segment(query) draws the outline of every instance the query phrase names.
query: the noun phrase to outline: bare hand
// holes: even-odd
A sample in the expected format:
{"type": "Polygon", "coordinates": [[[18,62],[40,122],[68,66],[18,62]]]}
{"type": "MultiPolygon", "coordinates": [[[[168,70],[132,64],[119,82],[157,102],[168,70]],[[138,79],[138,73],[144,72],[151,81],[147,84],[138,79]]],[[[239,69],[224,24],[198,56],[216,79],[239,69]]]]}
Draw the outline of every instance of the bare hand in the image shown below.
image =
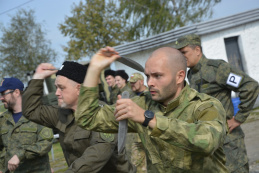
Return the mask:
{"type": "Polygon", "coordinates": [[[56,69],[52,64],[48,63],[42,63],[39,65],[38,66],[35,73],[33,77],[33,79],[44,79],[52,75],[53,74],[54,74],[58,71],[54,69],[56,69]]]}
{"type": "Polygon", "coordinates": [[[20,161],[18,157],[16,156],[18,155],[14,155],[8,162],[8,169],[11,171],[15,171],[19,165],[20,161]]]}
{"type": "Polygon", "coordinates": [[[233,132],[231,131],[233,130],[237,127],[241,125],[241,123],[235,120],[234,117],[232,119],[228,120],[227,121],[229,128],[229,133],[233,132]]]}
{"type": "Polygon", "coordinates": [[[119,56],[118,52],[116,52],[114,48],[110,47],[106,46],[108,47],[102,48],[92,57],[90,64],[90,66],[95,66],[93,67],[100,69],[98,70],[103,70],[104,68],[108,66],[117,59],[121,57],[119,56]]]}
{"type": "Polygon", "coordinates": [[[121,95],[119,95],[116,103],[116,107],[115,116],[117,121],[119,121],[125,119],[130,119],[134,121],[135,122],[142,124],[144,121],[145,120],[144,115],[145,110],[140,107],[130,99],[121,99],[121,95]]]}

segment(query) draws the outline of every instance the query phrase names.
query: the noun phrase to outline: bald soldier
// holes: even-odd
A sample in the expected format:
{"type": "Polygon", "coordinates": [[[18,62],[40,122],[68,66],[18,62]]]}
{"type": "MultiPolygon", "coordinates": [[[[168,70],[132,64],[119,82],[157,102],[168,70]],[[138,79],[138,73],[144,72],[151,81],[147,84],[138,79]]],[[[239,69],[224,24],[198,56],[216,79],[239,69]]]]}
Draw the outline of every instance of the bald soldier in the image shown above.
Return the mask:
{"type": "Polygon", "coordinates": [[[118,133],[118,121],[128,118],[128,132],[133,133],[138,133],[145,148],[147,159],[147,170],[154,173],[163,172],[171,172],[222,173],[227,172],[225,165],[225,157],[222,147],[226,131],[226,114],[221,104],[218,100],[207,95],[198,93],[196,90],[191,89],[185,81],[186,67],[186,61],[184,56],[176,49],[166,47],[158,49],[152,53],[145,65],[145,73],[149,90],[138,97],[130,99],[118,99],[115,105],[106,105],[103,107],[98,106],[98,78],[102,70],[121,56],[113,48],[107,47],[99,50],[92,58],[87,74],[80,92],[78,106],[75,115],[77,123],[85,129],[106,132],[118,133]]]}
{"type": "Polygon", "coordinates": [[[232,67],[230,64],[222,60],[209,59],[203,54],[201,44],[200,37],[194,33],[180,38],[176,41],[176,48],[180,50],[185,56],[187,61],[187,65],[190,69],[187,76],[191,87],[202,93],[205,93],[216,98],[221,102],[225,109],[227,114],[227,121],[229,128],[229,132],[225,140],[223,147],[226,157],[226,165],[230,172],[237,173],[249,173],[249,168],[248,161],[244,139],[244,133],[240,125],[246,120],[252,109],[258,95],[259,91],[257,82],[242,71],[232,67]],[[235,116],[233,106],[231,100],[231,91],[239,92],[240,101],[239,110],[235,116]]]}

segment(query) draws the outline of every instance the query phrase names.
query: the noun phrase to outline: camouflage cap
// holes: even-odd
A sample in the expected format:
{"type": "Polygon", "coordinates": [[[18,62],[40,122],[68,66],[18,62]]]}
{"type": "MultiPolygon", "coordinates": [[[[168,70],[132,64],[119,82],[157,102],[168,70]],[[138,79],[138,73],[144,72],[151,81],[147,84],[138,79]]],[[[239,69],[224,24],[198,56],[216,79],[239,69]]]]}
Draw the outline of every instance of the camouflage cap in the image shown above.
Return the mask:
{"type": "Polygon", "coordinates": [[[133,73],[130,77],[130,78],[129,82],[137,82],[139,80],[144,80],[144,77],[139,73],[133,73]]]}
{"type": "Polygon", "coordinates": [[[201,44],[200,37],[198,35],[194,34],[188,34],[190,35],[186,35],[179,38],[177,40],[175,43],[175,44],[174,48],[179,49],[183,48],[189,45],[196,45],[201,46],[201,44]]]}

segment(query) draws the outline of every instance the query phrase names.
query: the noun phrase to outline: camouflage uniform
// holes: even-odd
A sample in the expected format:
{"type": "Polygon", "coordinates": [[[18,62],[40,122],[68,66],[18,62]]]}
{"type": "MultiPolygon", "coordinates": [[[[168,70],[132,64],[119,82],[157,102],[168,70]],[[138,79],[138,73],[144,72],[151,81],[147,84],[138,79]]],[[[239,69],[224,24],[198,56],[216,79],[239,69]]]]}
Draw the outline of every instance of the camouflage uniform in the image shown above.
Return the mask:
{"type": "MultiPolygon", "coordinates": [[[[249,115],[250,111],[252,109],[258,95],[258,83],[243,72],[232,67],[226,62],[222,60],[212,60],[208,59],[203,55],[198,64],[189,70],[188,74],[188,78],[191,87],[199,91],[200,92],[208,94],[220,100],[226,111],[227,115],[227,119],[232,119],[234,112],[233,105],[231,101],[231,91],[239,92],[239,95],[241,103],[239,105],[239,112],[235,116],[235,120],[243,123],[249,115]],[[231,86],[231,74],[234,78],[237,74],[237,76],[241,77],[241,81],[239,82],[237,86],[231,86]]],[[[226,165],[230,172],[241,172],[239,173],[249,172],[248,161],[244,140],[244,134],[240,126],[239,126],[230,133],[226,137],[223,148],[226,155],[227,160],[226,165]]]]}
{"type": "Polygon", "coordinates": [[[115,104],[117,100],[117,94],[119,93],[119,89],[116,84],[114,87],[109,87],[110,91],[110,100],[109,104],[115,104]]]}
{"type": "Polygon", "coordinates": [[[41,99],[43,91],[43,80],[31,80],[28,87],[26,91],[23,95],[23,111],[25,116],[31,120],[39,123],[45,126],[50,127],[56,129],[59,133],[59,140],[67,163],[69,167],[65,172],[67,173],[74,172],[80,173],[93,172],[93,173],[122,172],[128,173],[129,172],[135,172],[135,167],[133,167],[127,160],[125,152],[121,154],[118,154],[117,150],[117,136],[112,134],[101,133],[85,130],[79,127],[75,122],[74,114],[72,110],[68,109],[60,108],[56,106],[47,106],[41,104],[41,99]],[[33,102],[28,101],[33,99],[33,102]]]}
{"type": "MultiPolygon", "coordinates": [[[[203,54],[199,62],[195,66],[190,68],[187,76],[191,87],[202,93],[205,93],[214,97],[220,100],[226,111],[228,120],[232,119],[234,115],[234,111],[233,106],[231,99],[231,91],[239,92],[239,95],[241,103],[239,105],[239,112],[235,116],[235,120],[241,123],[245,122],[251,111],[258,95],[259,91],[258,87],[258,83],[246,74],[240,70],[236,69],[232,67],[226,62],[222,60],[217,60],[207,59],[203,54]]],[[[248,160],[244,140],[244,134],[240,126],[235,128],[232,132],[228,134],[224,142],[223,148],[226,155],[226,165],[230,172],[241,173],[249,172],[248,160]]],[[[196,45],[200,46],[201,44],[199,35],[191,34],[182,37],[177,40],[175,44],[177,49],[180,49],[186,46],[191,45],[196,45]]]]}
{"type": "MultiPolygon", "coordinates": [[[[147,91],[138,97],[131,98],[135,103],[145,110],[149,110],[154,111],[157,123],[154,129],[143,126],[130,120],[128,122],[128,131],[138,133],[145,149],[147,158],[147,171],[153,173],[185,172],[200,173],[220,173],[227,172],[225,165],[225,156],[222,147],[226,131],[226,114],[223,107],[219,101],[205,94],[201,94],[190,88],[187,83],[177,98],[169,102],[167,108],[159,103],[154,101],[147,91]]],[[[106,105],[102,108],[97,104],[98,96],[98,87],[82,87],[81,88],[77,110],[75,114],[77,123],[85,129],[107,132],[112,132],[116,133],[118,130],[118,121],[115,120],[114,114],[115,106],[106,105]]]]}
{"type": "Polygon", "coordinates": [[[53,136],[52,130],[46,127],[37,124],[30,121],[22,116],[16,124],[14,121],[11,112],[7,111],[1,115],[1,134],[2,146],[1,150],[4,149],[3,152],[5,153],[4,160],[4,167],[3,172],[8,170],[8,161],[15,155],[17,155],[20,161],[18,168],[13,172],[18,173],[49,173],[51,172],[48,153],[51,149],[53,136]]]}

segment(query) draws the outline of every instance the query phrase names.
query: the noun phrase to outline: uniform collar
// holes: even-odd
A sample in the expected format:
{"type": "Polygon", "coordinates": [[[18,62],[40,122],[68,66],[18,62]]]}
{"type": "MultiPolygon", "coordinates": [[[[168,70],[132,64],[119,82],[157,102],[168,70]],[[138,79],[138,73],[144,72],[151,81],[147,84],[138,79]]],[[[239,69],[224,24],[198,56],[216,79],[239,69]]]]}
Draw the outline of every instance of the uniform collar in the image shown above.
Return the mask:
{"type": "Polygon", "coordinates": [[[206,58],[204,54],[202,54],[202,56],[199,61],[194,67],[190,68],[190,69],[189,73],[190,72],[193,74],[198,72],[201,68],[203,64],[207,63],[208,59],[206,58]]]}

